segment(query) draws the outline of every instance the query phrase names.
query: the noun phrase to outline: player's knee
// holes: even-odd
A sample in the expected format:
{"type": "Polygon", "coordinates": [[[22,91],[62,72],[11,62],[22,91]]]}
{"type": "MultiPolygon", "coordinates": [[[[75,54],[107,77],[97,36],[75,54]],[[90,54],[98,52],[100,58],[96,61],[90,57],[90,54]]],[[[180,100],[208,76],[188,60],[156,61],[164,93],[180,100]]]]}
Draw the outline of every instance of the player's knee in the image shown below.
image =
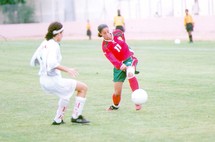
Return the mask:
{"type": "Polygon", "coordinates": [[[132,78],[136,75],[133,73],[135,72],[134,67],[130,67],[132,66],[128,67],[127,72],[126,74],[128,79],[132,78]]]}
{"type": "Polygon", "coordinates": [[[82,87],[83,91],[86,92],[87,92],[88,88],[88,86],[84,83],[83,82],[82,87]]]}
{"type": "Polygon", "coordinates": [[[117,95],[121,95],[121,92],[123,91],[119,90],[115,90],[115,93],[113,94],[117,95]]]}
{"type": "Polygon", "coordinates": [[[135,76],[133,72],[132,74],[131,72],[127,74],[128,79],[133,78],[135,76]]]}
{"type": "Polygon", "coordinates": [[[115,90],[114,94],[118,96],[119,95],[121,95],[122,91],[121,89],[115,89],[115,90]]]}
{"type": "Polygon", "coordinates": [[[77,91],[80,92],[85,92],[83,93],[87,92],[88,88],[88,87],[85,83],[81,82],[78,82],[76,88],[77,91]]]}

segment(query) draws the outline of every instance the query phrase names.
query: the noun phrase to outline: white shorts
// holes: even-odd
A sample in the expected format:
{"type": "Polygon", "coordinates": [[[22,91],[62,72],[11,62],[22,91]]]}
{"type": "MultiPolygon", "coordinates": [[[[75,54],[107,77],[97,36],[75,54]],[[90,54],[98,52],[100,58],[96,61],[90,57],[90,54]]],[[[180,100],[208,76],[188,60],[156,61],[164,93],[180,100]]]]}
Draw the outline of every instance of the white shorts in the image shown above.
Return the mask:
{"type": "Polygon", "coordinates": [[[63,78],[60,76],[41,76],[40,79],[40,83],[43,90],[48,93],[54,94],[58,96],[63,99],[70,100],[70,99],[72,96],[76,88],[77,82],[77,81],[73,79],[69,79],[63,78]]]}

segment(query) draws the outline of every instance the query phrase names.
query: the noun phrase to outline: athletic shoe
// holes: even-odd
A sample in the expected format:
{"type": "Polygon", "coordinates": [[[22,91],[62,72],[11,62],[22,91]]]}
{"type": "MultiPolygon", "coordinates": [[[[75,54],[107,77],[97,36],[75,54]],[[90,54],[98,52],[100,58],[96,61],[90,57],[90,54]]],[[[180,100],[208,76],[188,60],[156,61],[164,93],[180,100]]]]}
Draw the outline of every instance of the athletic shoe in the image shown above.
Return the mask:
{"type": "Polygon", "coordinates": [[[140,111],[142,107],[142,105],[137,105],[136,103],[135,108],[138,112],[139,109],[140,111]]]}
{"type": "Polygon", "coordinates": [[[58,125],[65,124],[65,122],[63,120],[59,123],[58,124],[55,120],[52,124],[53,125],[58,125]]]}
{"type": "Polygon", "coordinates": [[[135,69],[135,74],[139,74],[141,72],[136,70],[135,69]]]}
{"type": "Polygon", "coordinates": [[[114,110],[118,110],[119,108],[119,107],[112,105],[106,110],[110,111],[114,110]]]}
{"type": "Polygon", "coordinates": [[[79,115],[77,119],[71,118],[71,122],[73,123],[77,123],[84,124],[90,123],[91,122],[87,120],[81,115],[79,115]]]}

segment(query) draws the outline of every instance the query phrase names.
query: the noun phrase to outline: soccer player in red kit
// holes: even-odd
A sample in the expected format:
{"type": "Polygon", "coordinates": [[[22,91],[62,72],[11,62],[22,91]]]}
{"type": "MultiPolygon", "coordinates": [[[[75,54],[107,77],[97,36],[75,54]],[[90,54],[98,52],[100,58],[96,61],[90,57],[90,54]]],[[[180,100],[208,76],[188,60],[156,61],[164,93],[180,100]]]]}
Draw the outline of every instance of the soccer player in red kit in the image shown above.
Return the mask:
{"type": "MultiPolygon", "coordinates": [[[[138,73],[138,71],[135,71],[138,60],[133,56],[134,52],[130,49],[125,40],[124,33],[120,30],[116,30],[111,33],[110,34],[109,29],[106,24],[102,24],[98,26],[98,35],[99,37],[103,37],[102,49],[107,59],[112,63],[114,67],[113,71],[114,77],[113,82],[114,80],[114,92],[112,96],[112,99],[113,103],[109,108],[108,110],[117,110],[119,107],[121,99],[121,96],[123,83],[127,77],[132,91],[139,89],[138,81],[135,75],[135,72],[138,73]]],[[[141,105],[135,105],[135,110],[139,110],[141,109],[141,105]]]]}

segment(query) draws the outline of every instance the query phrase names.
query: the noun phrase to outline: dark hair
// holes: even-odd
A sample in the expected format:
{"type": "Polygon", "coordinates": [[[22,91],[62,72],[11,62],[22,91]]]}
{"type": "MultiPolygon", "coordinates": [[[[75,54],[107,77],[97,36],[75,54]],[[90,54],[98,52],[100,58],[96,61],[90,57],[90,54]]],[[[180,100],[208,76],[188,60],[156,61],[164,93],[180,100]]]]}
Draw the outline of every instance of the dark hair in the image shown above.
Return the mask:
{"type": "Polygon", "coordinates": [[[118,16],[121,16],[120,9],[117,10],[118,16]]]}
{"type": "Polygon", "coordinates": [[[45,37],[47,41],[48,40],[49,40],[56,36],[58,34],[53,34],[53,31],[58,30],[59,30],[64,26],[59,22],[54,22],[50,24],[48,28],[48,31],[45,37]]]}
{"type": "Polygon", "coordinates": [[[185,12],[189,12],[189,10],[187,9],[185,9],[185,12]]]}
{"type": "Polygon", "coordinates": [[[109,27],[105,24],[100,24],[98,27],[98,37],[102,37],[100,33],[101,33],[101,32],[104,28],[109,27]]]}
{"type": "Polygon", "coordinates": [[[103,36],[99,33],[98,32],[98,37],[102,37],[103,36]]]}

